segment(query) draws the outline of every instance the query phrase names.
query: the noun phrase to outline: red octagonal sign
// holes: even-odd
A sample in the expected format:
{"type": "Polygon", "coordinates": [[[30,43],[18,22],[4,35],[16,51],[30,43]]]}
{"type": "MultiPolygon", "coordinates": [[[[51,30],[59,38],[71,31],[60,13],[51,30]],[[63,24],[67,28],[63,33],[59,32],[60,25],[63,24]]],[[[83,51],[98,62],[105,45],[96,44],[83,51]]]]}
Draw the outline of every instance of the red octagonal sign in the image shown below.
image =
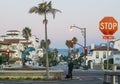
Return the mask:
{"type": "Polygon", "coordinates": [[[101,32],[105,35],[113,35],[118,29],[118,22],[112,17],[104,17],[100,22],[99,24],[99,28],[101,32]]]}

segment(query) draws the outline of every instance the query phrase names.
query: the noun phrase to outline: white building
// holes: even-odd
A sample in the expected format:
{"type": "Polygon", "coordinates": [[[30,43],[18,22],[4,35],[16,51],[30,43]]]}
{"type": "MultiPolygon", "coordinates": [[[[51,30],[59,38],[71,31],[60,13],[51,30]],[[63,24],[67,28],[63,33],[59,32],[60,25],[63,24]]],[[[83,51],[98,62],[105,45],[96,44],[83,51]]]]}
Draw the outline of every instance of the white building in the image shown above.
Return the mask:
{"type": "Polygon", "coordinates": [[[118,39],[116,40],[110,41],[110,46],[114,48],[119,50],[120,52],[120,39],[118,39]]]}
{"type": "Polygon", "coordinates": [[[20,31],[16,30],[10,30],[8,31],[7,31],[6,35],[2,36],[0,36],[0,54],[1,56],[3,52],[4,54],[6,50],[9,49],[10,51],[9,56],[12,58],[20,58],[21,60],[22,51],[24,50],[25,46],[26,46],[30,47],[28,46],[35,48],[35,51],[30,53],[30,56],[28,57],[33,58],[37,58],[32,56],[37,56],[35,55],[40,56],[42,57],[43,53],[43,51],[42,53],[40,48],[39,50],[39,43],[40,45],[39,40],[39,39],[35,37],[37,36],[31,36],[28,41],[20,34],[20,31]]]}
{"type": "Polygon", "coordinates": [[[111,64],[116,64],[120,66],[120,51],[114,51],[110,54],[109,59],[110,62],[111,60],[111,64]]]}
{"type": "Polygon", "coordinates": [[[88,54],[86,62],[88,63],[88,62],[92,61],[92,62],[97,64],[102,63],[104,63],[104,60],[108,59],[108,58],[110,55],[112,51],[118,51],[118,49],[113,48],[109,47],[109,51],[107,50],[107,46],[103,45],[95,47],[94,48],[92,44],[92,49],[90,50],[90,54],[88,54]],[[108,53],[108,54],[107,55],[107,53],[108,53]]]}

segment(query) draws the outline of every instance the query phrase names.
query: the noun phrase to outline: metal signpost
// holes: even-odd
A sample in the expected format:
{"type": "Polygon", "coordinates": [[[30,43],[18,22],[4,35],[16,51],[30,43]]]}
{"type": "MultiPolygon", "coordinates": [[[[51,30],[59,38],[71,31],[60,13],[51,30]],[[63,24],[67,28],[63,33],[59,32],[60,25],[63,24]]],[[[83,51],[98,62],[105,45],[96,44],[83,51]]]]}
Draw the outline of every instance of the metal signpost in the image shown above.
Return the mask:
{"type": "MultiPolygon", "coordinates": [[[[114,34],[118,29],[118,22],[112,17],[104,17],[99,23],[99,27],[100,31],[104,34],[103,39],[107,40],[107,59],[106,57],[107,61],[107,71],[109,67],[108,68],[109,61],[108,63],[109,49],[109,40],[114,39],[113,33],[114,34]]],[[[108,78],[107,79],[108,81],[108,78]]]]}

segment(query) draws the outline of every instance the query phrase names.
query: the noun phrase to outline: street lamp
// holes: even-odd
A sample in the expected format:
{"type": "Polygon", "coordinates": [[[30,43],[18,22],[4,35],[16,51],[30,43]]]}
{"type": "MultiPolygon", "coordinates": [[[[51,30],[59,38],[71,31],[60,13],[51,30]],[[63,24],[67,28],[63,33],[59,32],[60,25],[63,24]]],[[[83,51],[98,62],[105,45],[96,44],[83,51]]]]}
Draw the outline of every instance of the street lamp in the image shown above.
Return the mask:
{"type": "MultiPolygon", "coordinates": [[[[80,29],[82,34],[84,38],[84,44],[83,48],[84,48],[84,53],[86,53],[86,49],[85,51],[86,47],[87,49],[86,44],[86,28],[81,28],[77,26],[73,25],[74,26],[70,26],[70,31],[72,31],[74,27],[75,28],[80,29]]],[[[86,64],[86,59],[85,61],[85,66],[86,64]]],[[[86,54],[85,55],[85,60],[86,58],[86,54]]]]}

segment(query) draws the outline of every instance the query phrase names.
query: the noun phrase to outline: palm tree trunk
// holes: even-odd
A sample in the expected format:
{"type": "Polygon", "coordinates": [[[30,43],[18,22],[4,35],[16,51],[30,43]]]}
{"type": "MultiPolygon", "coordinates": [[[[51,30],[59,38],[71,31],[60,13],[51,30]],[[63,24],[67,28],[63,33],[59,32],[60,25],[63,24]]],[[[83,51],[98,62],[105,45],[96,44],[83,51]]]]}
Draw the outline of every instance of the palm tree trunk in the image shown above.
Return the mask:
{"type": "Polygon", "coordinates": [[[68,57],[70,57],[70,48],[68,48],[68,57]]]}
{"type": "Polygon", "coordinates": [[[47,35],[47,24],[46,13],[45,14],[44,19],[45,17],[44,21],[45,19],[45,35],[46,47],[46,67],[47,67],[46,71],[47,75],[47,79],[49,79],[49,68],[48,55],[48,48],[47,35]]]}

